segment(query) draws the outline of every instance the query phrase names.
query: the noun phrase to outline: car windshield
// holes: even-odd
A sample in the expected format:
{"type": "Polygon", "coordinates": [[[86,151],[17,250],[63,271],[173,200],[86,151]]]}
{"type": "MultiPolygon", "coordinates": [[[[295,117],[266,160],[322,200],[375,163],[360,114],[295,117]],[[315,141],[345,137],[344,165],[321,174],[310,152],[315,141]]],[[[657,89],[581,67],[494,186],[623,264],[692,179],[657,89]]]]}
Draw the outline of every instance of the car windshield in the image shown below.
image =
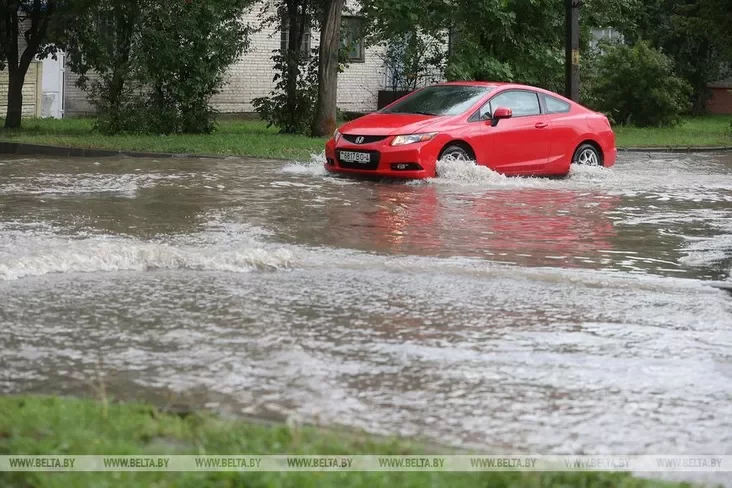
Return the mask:
{"type": "Polygon", "coordinates": [[[407,96],[390,107],[383,109],[382,113],[417,114],[440,116],[458,115],[464,113],[485,95],[496,87],[490,86],[448,85],[438,85],[423,89],[407,96]]]}

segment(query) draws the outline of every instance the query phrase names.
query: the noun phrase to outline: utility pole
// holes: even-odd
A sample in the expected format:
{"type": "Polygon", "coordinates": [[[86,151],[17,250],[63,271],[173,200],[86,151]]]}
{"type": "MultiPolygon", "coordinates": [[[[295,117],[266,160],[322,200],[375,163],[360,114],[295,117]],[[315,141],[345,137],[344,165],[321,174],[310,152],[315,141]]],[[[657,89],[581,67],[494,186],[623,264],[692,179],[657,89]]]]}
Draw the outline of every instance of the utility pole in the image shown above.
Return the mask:
{"type": "Polygon", "coordinates": [[[566,84],[565,91],[566,97],[578,103],[580,96],[579,93],[580,79],[579,64],[580,60],[579,41],[579,11],[581,0],[565,0],[566,15],[565,20],[565,32],[566,36],[565,53],[566,84]]]}

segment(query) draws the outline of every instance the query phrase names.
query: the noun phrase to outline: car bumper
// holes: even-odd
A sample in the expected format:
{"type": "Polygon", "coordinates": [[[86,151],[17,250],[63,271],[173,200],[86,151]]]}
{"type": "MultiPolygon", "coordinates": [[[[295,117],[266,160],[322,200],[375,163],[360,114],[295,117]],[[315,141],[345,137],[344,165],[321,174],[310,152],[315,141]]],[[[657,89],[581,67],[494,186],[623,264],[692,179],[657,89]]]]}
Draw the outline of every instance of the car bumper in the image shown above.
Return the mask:
{"type": "Polygon", "coordinates": [[[421,179],[434,177],[436,164],[438,147],[431,142],[404,146],[391,146],[385,143],[370,145],[354,145],[346,143],[337,145],[331,139],[326,145],[326,157],[325,170],[334,173],[365,175],[402,179],[421,179]],[[337,155],[341,151],[369,152],[378,158],[378,163],[361,166],[357,163],[349,163],[340,161],[337,155]],[[419,165],[418,169],[415,165],[419,165]]]}

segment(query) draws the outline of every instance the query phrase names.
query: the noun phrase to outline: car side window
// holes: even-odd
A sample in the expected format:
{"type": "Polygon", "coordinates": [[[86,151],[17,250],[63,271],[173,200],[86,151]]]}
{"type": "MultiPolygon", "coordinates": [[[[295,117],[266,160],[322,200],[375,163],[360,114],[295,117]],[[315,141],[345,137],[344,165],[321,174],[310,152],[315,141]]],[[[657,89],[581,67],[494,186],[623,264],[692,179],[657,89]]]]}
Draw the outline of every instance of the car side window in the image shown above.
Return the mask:
{"type": "Polygon", "coordinates": [[[485,120],[490,117],[492,113],[491,111],[490,102],[486,102],[479,110],[478,116],[478,120],[485,120]]]}
{"type": "Polygon", "coordinates": [[[513,113],[513,117],[540,115],[541,111],[538,97],[535,92],[520,90],[511,90],[499,94],[490,101],[490,110],[492,114],[497,108],[502,107],[511,109],[513,113]]]}
{"type": "Polygon", "coordinates": [[[554,97],[548,95],[544,95],[544,100],[547,110],[547,114],[551,114],[568,113],[571,107],[570,104],[554,97]]]}

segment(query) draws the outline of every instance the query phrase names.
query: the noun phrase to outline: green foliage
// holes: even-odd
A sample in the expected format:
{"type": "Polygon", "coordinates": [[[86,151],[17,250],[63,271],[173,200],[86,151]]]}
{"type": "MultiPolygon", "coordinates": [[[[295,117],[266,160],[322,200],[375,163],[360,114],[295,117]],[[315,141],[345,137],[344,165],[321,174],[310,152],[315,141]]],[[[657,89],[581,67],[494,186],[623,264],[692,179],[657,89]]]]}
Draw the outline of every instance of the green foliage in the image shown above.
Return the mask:
{"type": "Polygon", "coordinates": [[[64,40],[70,68],[81,75],[77,84],[87,90],[98,111],[98,129],[104,133],[210,133],[214,128],[214,113],[208,102],[223,84],[225,71],[248,46],[248,28],[238,19],[252,0],[233,0],[170,2],[159,0],[99,0],[85,5],[79,12],[78,21],[67,29],[64,40]]]}
{"type": "MultiPolygon", "coordinates": [[[[315,117],[318,100],[319,68],[320,53],[318,48],[311,49],[309,54],[303,53],[305,34],[309,29],[322,27],[329,0],[269,0],[263,4],[260,16],[261,26],[275,26],[281,31],[287,31],[287,45],[273,51],[274,72],[273,81],[276,85],[269,96],[256,98],[252,102],[257,113],[271,126],[279,128],[280,132],[290,134],[311,134],[315,117]]],[[[339,72],[343,70],[348,61],[347,52],[352,47],[344,44],[338,52],[339,72]]],[[[341,33],[341,40],[345,38],[341,33]]]]}
{"type": "Polygon", "coordinates": [[[23,88],[28,70],[34,59],[45,58],[50,55],[55,56],[57,51],[56,34],[61,31],[56,27],[69,21],[69,16],[72,9],[69,2],[60,2],[56,0],[3,0],[0,4],[0,70],[7,70],[8,79],[7,100],[7,117],[5,121],[5,128],[20,128],[23,104],[23,88]]]}
{"type": "Polygon", "coordinates": [[[318,57],[316,49],[310,60],[306,59],[297,52],[290,52],[282,53],[277,49],[272,57],[275,74],[273,80],[276,84],[270,96],[253,99],[252,103],[260,117],[268,123],[268,127],[275,126],[283,133],[292,134],[308,134],[313,121],[318,94],[318,57]],[[296,70],[290,69],[293,63],[297,66],[296,70]],[[295,76],[295,84],[291,82],[291,76],[295,76]],[[287,90],[294,85],[295,90],[287,90]]]}
{"type": "Polygon", "coordinates": [[[732,30],[730,26],[732,7],[732,0],[647,0],[641,10],[635,27],[629,30],[628,34],[631,40],[645,39],[654,47],[662,51],[673,60],[677,74],[685,79],[693,88],[691,113],[698,114],[704,112],[707,99],[707,85],[729,75],[724,68],[732,62],[732,30]]]}
{"type": "Polygon", "coordinates": [[[598,61],[596,75],[593,81],[591,101],[595,108],[607,114],[614,122],[624,124],[631,123],[638,126],[670,126],[679,123],[681,114],[688,110],[688,97],[691,89],[685,81],[674,75],[672,62],[667,56],[652,48],[645,42],[638,42],[632,47],[625,45],[608,45],[598,61]]]}
{"type": "Polygon", "coordinates": [[[382,44],[385,44],[383,52],[380,56],[387,76],[387,86],[395,91],[412,91],[420,86],[437,82],[443,77],[446,59],[443,47],[446,40],[443,36],[434,36],[418,31],[413,33],[397,36],[382,44]]]}
{"type": "Polygon", "coordinates": [[[278,127],[282,133],[293,134],[306,134],[310,131],[314,117],[318,93],[317,81],[318,73],[318,60],[317,51],[313,50],[316,56],[312,57],[310,52],[303,52],[307,47],[305,43],[306,34],[313,26],[322,13],[323,1],[295,0],[268,0],[262,7],[260,18],[262,26],[276,26],[280,32],[286,32],[288,42],[280,48],[273,51],[274,73],[273,80],[275,86],[269,96],[257,98],[252,101],[253,106],[262,119],[268,122],[268,127],[273,126],[278,127]]]}
{"type": "MultiPolygon", "coordinates": [[[[394,38],[419,29],[431,33],[443,31],[450,31],[451,47],[446,74],[449,80],[479,80],[512,81],[535,85],[561,92],[564,84],[564,53],[565,13],[564,2],[553,0],[509,0],[505,1],[473,0],[423,0],[419,2],[408,0],[363,0],[364,12],[369,20],[373,36],[382,39],[394,38]]],[[[589,25],[595,26],[631,17],[640,4],[640,0],[587,0],[583,3],[581,16],[586,32],[589,25]]],[[[584,35],[585,45],[588,36],[584,35]]]]}
{"type": "Polygon", "coordinates": [[[557,89],[561,85],[563,60],[562,52],[564,12],[563,3],[552,0],[518,0],[510,2],[480,2],[480,8],[474,8],[473,2],[461,0],[455,13],[456,38],[449,68],[449,78],[485,80],[513,81],[557,89]]]}

